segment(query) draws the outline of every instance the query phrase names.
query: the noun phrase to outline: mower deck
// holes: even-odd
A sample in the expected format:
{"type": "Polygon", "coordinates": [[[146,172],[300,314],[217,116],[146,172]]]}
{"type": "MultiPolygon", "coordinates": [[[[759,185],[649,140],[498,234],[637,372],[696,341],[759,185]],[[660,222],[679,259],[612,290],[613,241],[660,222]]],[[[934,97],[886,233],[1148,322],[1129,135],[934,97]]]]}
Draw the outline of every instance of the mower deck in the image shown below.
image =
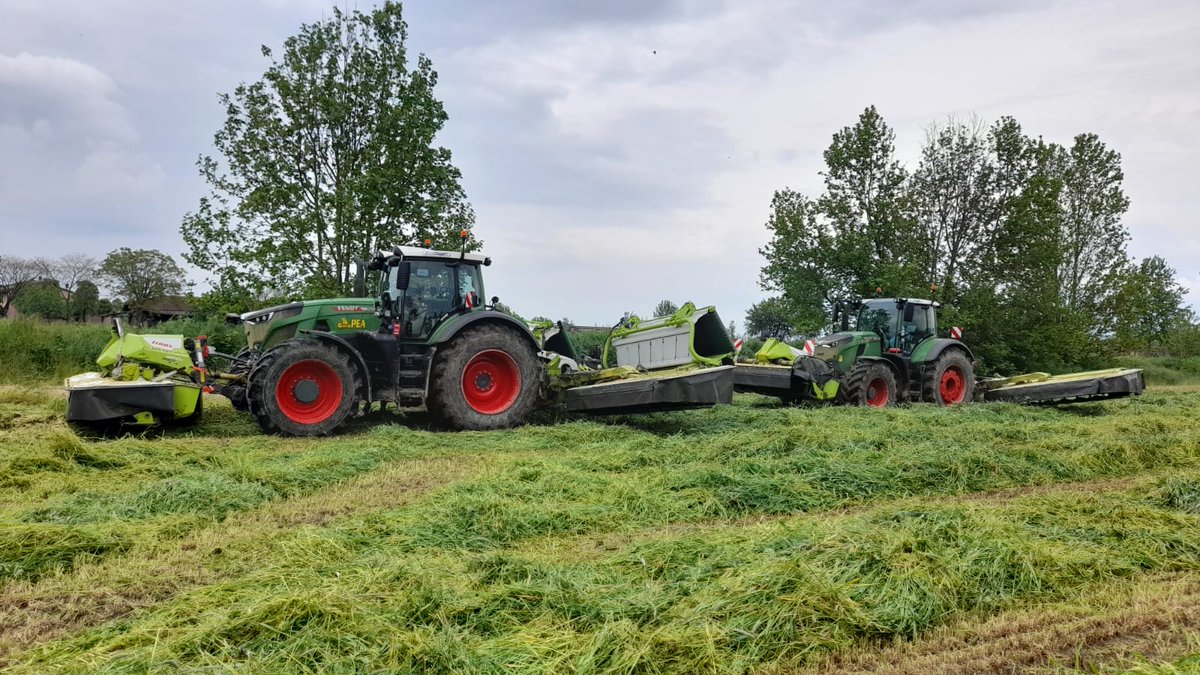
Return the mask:
{"type": "Polygon", "coordinates": [[[1141,394],[1145,387],[1142,369],[1111,369],[1052,376],[1046,373],[1035,373],[1007,378],[980,380],[978,384],[983,393],[984,400],[990,402],[1035,403],[1054,403],[1077,402],[1124,397],[1141,394]]]}
{"type": "Polygon", "coordinates": [[[722,403],[731,403],[734,389],[734,366],[723,366],[676,373],[643,375],[621,380],[567,389],[565,396],[566,407],[569,411],[603,414],[639,413],[711,406],[722,403]]]}
{"type": "Polygon", "coordinates": [[[67,378],[64,383],[68,395],[67,418],[68,422],[91,423],[109,423],[132,422],[145,419],[145,414],[149,413],[156,420],[168,420],[192,415],[200,392],[200,386],[182,383],[172,379],[157,381],[142,380],[124,381],[116,380],[95,372],[89,372],[67,378]],[[178,414],[184,411],[188,414],[178,414]]]}
{"type": "Polygon", "coordinates": [[[783,398],[790,397],[792,393],[792,366],[782,365],[755,365],[739,364],[735,366],[734,377],[736,391],[754,393],[783,398]]]}

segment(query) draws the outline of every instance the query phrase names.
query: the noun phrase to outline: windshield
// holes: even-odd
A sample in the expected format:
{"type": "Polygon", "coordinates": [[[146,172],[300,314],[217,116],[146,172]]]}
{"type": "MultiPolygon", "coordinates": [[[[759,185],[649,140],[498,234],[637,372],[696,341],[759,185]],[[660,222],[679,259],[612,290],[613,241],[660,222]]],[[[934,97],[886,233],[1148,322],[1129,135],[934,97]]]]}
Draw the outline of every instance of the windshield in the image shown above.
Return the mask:
{"type": "Polygon", "coordinates": [[[857,326],[858,331],[875,332],[881,336],[887,347],[895,346],[894,328],[898,311],[894,300],[879,301],[873,300],[865,303],[859,312],[857,326]]]}

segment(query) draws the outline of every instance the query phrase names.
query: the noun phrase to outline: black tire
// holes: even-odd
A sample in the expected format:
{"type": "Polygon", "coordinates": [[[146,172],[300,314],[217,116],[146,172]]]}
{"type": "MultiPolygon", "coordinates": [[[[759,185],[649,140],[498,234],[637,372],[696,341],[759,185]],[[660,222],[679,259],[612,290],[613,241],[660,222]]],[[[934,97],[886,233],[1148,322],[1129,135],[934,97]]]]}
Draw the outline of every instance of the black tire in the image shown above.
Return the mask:
{"type": "Polygon", "coordinates": [[[956,405],[973,401],[975,385],[975,375],[970,360],[962,350],[952,348],[940,354],[930,367],[926,368],[922,386],[922,400],[940,406],[956,405]]]}
{"type": "Polygon", "coordinates": [[[891,368],[885,363],[878,361],[869,361],[859,360],[853,366],[845,381],[845,395],[847,403],[851,405],[877,407],[888,407],[896,405],[899,399],[895,376],[891,368]]]}
{"type": "Polygon", "coordinates": [[[239,412],[249,412],[248,391],[247,386],[241,385],[233,385],[225,388],[223,393],[229,400],[233,408],[239,412]]]}
{"type": "Polygon", "coordinates": [[[542,368],[533,347],[524,336],[502,326],[484,325],[467,328],[439,351],[433,365],[429,390],[428,409],[444,426],[460,430],[488,430],[512,427],[524,422],[537,404],[541,382],[542,368]]]}
{"type": "Polygon", "coordinates": [[[263,356],[255,369],[247,391],[247,399],[250,411],[264,432],[295,436],[317,436],[332,433],[355,408],[359,393],[358,374],[345,354],[336,348],[313,339],[297,338],[285,341],[263,356]]]}

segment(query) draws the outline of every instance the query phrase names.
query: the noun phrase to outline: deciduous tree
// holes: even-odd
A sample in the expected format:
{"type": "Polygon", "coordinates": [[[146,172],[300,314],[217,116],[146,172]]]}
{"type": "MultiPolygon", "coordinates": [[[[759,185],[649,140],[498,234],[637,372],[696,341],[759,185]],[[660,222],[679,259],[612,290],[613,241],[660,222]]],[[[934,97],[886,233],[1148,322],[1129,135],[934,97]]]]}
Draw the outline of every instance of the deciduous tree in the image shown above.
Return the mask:
{"type": "Polygon", "coordinates": [[[99,267],[99,275],[114,295],[124,300],[131,309],[143,309],[150,301],[183,294],[190,285],[185,274],[172,257],[160,251],[122,247],[109,253],[99,267]]]}
{"type": "Polygon", "coordinates": [[[286,40],[278,60],[266,46],[261,52],[272,61],[262,78],[219,97],[227,118],[214,140],[220,159],[201,157],[197,166],[212,190],[183,221],[182,234],[189,247],[185,260],[209,271],[226,305],[258,296],[303,292],[315,295],[339,295],[351,291],[353,260],[395,244],[430,239],[434,246],[459,247],[458,233],[474,221],[449,150],[434,143],[448,115],[434,93],[437,76],[428,57],[408,58],[406,25],[398,2],[387,2],[369,12],[333,10],[329,19],[301,26],[298,34],[286,40]]]}
{"type": "Polygon", "coordinates": [[[10,255],[0,255],[0,318],[6,318],[9,312],[9,307],[27,286],[42,277],[46,266],[44,262],[36,259],[32,260],[10,255]]]}
{"type": "Polygon", "coordinates": [[[655,307],[652,313],[652,317],[661,317],[673,315],[679,308],[676,304],[669,300],[663,299],[655,307]]]}

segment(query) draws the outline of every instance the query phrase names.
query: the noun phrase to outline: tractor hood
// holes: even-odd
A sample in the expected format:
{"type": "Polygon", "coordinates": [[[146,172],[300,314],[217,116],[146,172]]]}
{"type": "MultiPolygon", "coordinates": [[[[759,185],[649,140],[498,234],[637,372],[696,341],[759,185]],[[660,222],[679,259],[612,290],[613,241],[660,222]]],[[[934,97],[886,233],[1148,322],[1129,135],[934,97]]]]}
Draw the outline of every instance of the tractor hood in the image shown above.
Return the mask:
{"type": "Polygon", "coordinates": [[[249,347],[264,350],[294,336],[300,331],[313,330],[336,333],[378,329],[379,319],[375,315],[375,300],[371,298],[334,298],[302,301],[279,305],[242,314],[241,318],[249,347]]]}
{"type": "Polygon", "coordinates": [[[849,351],[857,352],[861,346],[866,355],[875,356],[879,355],[881,338],[875,332],[843,331],[814,339],[814,349],[812,355],[820,359],[837,364],[841,367],[852,362],[857,354],[848,354],[849,351]]]}

